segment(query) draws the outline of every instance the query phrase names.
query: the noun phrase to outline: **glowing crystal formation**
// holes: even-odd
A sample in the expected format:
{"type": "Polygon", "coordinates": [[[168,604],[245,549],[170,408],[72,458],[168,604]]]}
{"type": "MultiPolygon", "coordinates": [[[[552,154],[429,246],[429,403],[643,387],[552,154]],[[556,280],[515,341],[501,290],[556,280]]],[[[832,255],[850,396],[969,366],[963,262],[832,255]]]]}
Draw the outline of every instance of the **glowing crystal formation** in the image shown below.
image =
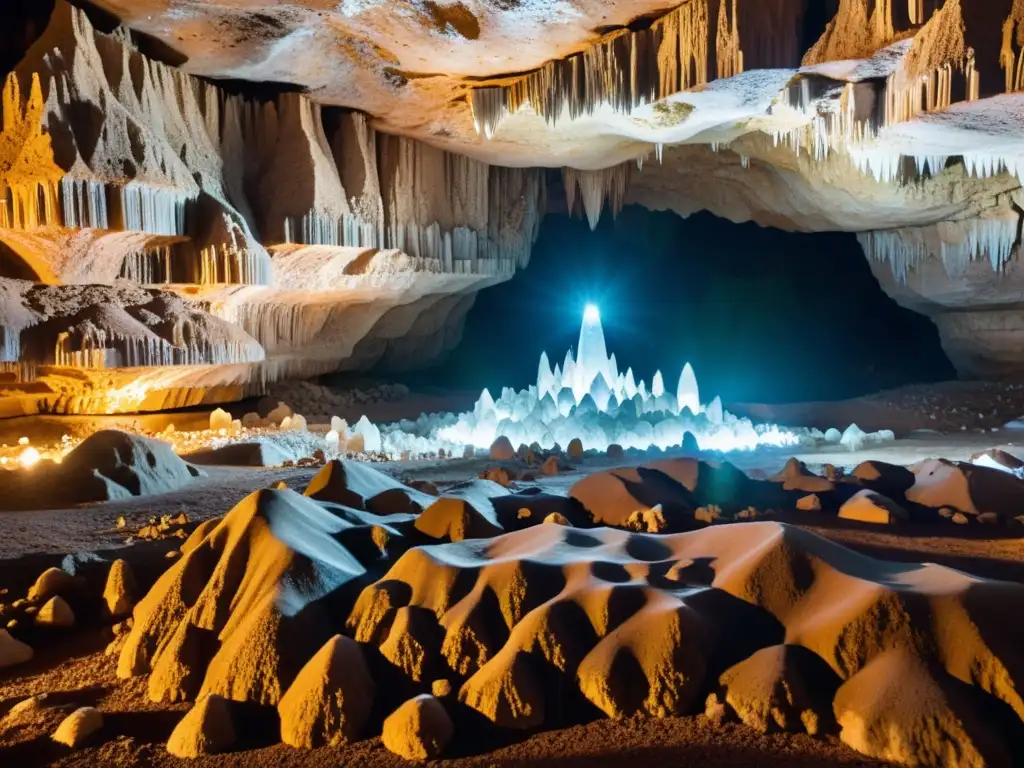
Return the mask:
{"type": "MultiPolygon", "coordinates": [[[[605,450],[612,444],[643,450],[681,446],[688,431],[702,450],[729,451],[839,441],[838,431],[830,441],[819,431],[784,429],[774,425],[760,425],[726,412],[717,396],[706,406],[701,403],[695,371],[687,362],[683,369],[674,395],[666,389],[661,371],[655,372],[650,387],[642,380],[637,384],[631,368],[620,374],[615,356],[608,353],[598,308],[588,304],[584,311],[577,354],[568,351],[562,364],[552,368],[547,353],[541,353],[536,384],[518,392],[505,387],[496,400],[486,388],[472,410],[462,414],[436,414],[381,427],[381,444],[386,453],[417,453],[460,446],[489,447],[499,435],[507,437],[513,445],[538,443],[541,447],[565,446],[578,437],[587,449],[605,450]]],[[[891,431],[864,437],[872,443],[893,438],[891,431]]]]}

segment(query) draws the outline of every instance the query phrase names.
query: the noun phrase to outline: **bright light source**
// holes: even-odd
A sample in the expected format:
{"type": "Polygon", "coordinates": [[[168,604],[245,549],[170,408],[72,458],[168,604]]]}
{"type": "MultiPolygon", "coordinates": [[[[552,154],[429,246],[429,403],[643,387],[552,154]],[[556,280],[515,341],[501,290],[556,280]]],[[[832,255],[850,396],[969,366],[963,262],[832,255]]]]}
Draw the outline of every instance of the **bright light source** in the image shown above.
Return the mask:
{"type": "Polygon", "coordinates": [[[586,305],[583,318],[584,322],[588,324],[595,324],[600,322],[600,314],[597,305],[591,303],[586,305]]]}
{"type": "Polygon", "coordinates": [[[19,461],[23,467],[27,468],[33,466],[38,463],[41,457],[39,451],[32,447],[26,447],[19,456],[19,461]]]}

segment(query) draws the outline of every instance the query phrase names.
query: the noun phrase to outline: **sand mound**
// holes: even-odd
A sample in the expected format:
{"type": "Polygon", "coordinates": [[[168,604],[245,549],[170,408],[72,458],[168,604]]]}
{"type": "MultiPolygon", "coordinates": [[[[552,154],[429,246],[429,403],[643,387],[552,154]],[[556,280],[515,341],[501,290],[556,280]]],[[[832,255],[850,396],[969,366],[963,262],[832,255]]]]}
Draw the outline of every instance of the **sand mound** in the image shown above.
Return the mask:
{"type": "Polygon", "coordinates": [[[987,701],[976,690],[939,669],[929,669],[921,658],[901,647],[880,654],[841,687],[835,697],[835,716],[841,728],[840,738],[854,749],[875,758],[907,765],[965,767],[1008,766],[1014,763],[1008,750],[996,724],[986,717],[987,701]]]}
{"type": "Polygon", "coordinates": [[[323,615],[331,611],[327,597],[366,572],[354,551],[369,559],[381,556],[370,525],[354,523],[330,512],[327,507],[290,490],[264,490],[251,494],[223,518],[202,541],[165,572],[135,610],[133,627],[120,656],[118,673],[123,677],[150,672],[149,691],[153,699],[183,700],[204,693],[215,693],[231,699],[276,705],[301,668],[334,633],[323,615]]]}
{"type": "Polygon", "coordinates": [[[269,441],[256,440],[229,444],[218,448],[203,449],[186,455],[182,458],[193,464],[204,466],[275,467],[293,458],[269,441]]]}
{"type": "MultiPolygon", "coordinates": [[[[857,688],[888,653],[899,652],[915,663],[920,683],[945,692],[953,682],[985,707],[1008,716],[1000,727],[1017,739],[1024,711],[1018,680],[1024,673],[1024,586],[977,579],[936,565],[897,565],[870,559],[798,528],[767,522],[707,526],[693,532],[662,535],[542,524],[543,494],[513,494],[483,479],[468,483],[416,514],[378,515],[367,509],[312,498],[313,493],[376,508],[383,493],[407,508],[417,502],[404,486],[376,472],[338,462],[323,474],[307,497],[286,489],[254,492],[207,532],[164,574],[138,607],[118,664],[120,676],[149,673],[149,696],[158,701],[214,696],[279,709],[283,740],[305,746],[357,738],[369,710],[391,712],[436,680],[448,680],[461,706],[498,729],[554,727],[602,713],[615,718],[639,712],[658,717],[696,712],[713,693],[725,707],[756,728],[828,731],[835,687],[847,680],[833,703],[848,742],[872,755],[896,753],[886,734],[915,754],[944,755],[960,732],[943,728],[925,696],[919,709],[872,698],[857,688]],[[494,538],[473,538],[511,527],[523,528],[494,538]],[[449,543],[412,546],[427,537],[449,543]]],[[[734,468],[672,459],[635,470],[616,470],[598,476],[567,509],[595,501],[601,484],[644,504],[649,493],[701,496],[701,482],[743,484],[734,468]]],[[[417,716],[411,704],[402,714],[402,750],[417,716]]],[[[762,482],[769,492],[800,499],[803,490],[785,491],[779,482],[762,482]]],[[[983,738],[964,725],[979,754],[987,755],[983,738]]]]}
{"type": "Polygon", "coordinates": [[[356,739],[365,725],[373,704],[375,685],[358,644],[346,637],[334,635],[306,664],[284,694],[277,706],[280,717],[282,742],[292,746],[309,748],[327,745],[340,745],[356,739]]]}
{"type": "Polygon", "coordinates": [[[425,760],[439,757],[453,736],[453,724],[442,703],[433,696],[424,694],[409,700],[387,718],[384,723],[382,737],[383,745],[390,751],[408,760],[425,760]]]}
{"type": "MultiPolygon", "coordinates": [[[[814,735],[832,730],[832,701],[840,681],[838,677],[820,657],[802,646],[778,645],[762,649],[725,672],[720,679],[721,697],[728,709],[747,725],[763,733],[770,730],[801,731],[814,735]]],[[[709,713],[720,704],[718,694],[712,694],[708,702],[709,713]]]]}
{"type": "Polygon", "coordinates": [[[388,475],[362,463],[345,459],[331,460],[313,477],[304,493],[315,500],[331,502],[381,515],[400,513],[419,513],[435,501],[434,497],[404,485],[388,475]]]}
{"type": "Polygon", "coordinates": [[[215,694],[201,697],[178,723],[168,740],[167,749],[170,754],[184,758],[192,758],[229,751],[234,746],[236,738],[229,701],[215,694]]]}
{"type": "Polygon", "coordinates": [[[190,484],[201,472],[177,456],[170,445],[161,441],[115,430],[102,430],[92,435],[65,456],[60,465],[43,462],[36,466],[7,473],[5,492],[0,498],[0,509],[25,509],[48,508],[166,493],[190,484]]]}

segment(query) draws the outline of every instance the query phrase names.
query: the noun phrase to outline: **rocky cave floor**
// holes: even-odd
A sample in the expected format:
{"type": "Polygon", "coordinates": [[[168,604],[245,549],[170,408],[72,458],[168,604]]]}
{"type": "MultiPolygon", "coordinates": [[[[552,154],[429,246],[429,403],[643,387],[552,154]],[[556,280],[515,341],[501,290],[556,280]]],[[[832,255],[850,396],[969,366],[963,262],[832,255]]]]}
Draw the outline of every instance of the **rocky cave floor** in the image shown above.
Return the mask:
{"type": "MultiPolygon", "coordinates": [[[[192,761],[172,757],[163,747],[189,703],[153,703],[147,695],[146,677],[118,679],[116,656],[103,652],[112,637],[110,627],[86,620],[72,631],[44,634],[32,661],[0,671],[0,764],[14,766],[53,765],[319,765],[376,766],[408,764],[385,748],[377,735],[346,746],[303,750],[259,741],[265,734],[239,729],[237,750],[192,761]],[[104,725],[85,747],[73,750],[53,742],[49,737],[68,713],[85,705],[104,712],[104,725]],[[40,693],[48,694],[47,708],[29,722],[4,717],[16,703],[40,693]]],[[[250,492],[281,482],[301,493],[318,468],[245,469],[234,467],[205,467],[206,476],[184,489],[153,496],[65,509],[0,513],[0,603],[24,594],[44,569],[97,556],[127,561],[143,594],[173,562],[183,538],[203,521],[224,514],[250,492]],[[183,512],[188,516],[179,538],[139,539],[136,533],[152,519],[183,512]]],[[[844,746],[835,735],[813,738],[804,734],[758,732],[740,723],[712,723],[704,714],[688,717],[600,719],[557,730],[536,729],[520,741],[478,743],[460,732],[437,766],[581,766],[617,764],[680,766],[710,764],[727,766],[882,765],[844,746]]],[[[796,454],[815,473],[826,464],[850,468],[868,459],[904,465],[934,456],[961,461],[980,451],[998,447],[1024,458],[1024,426],[1012,423],[1024,414],[1024,384],[951,383],[915,386],[843,402],[778,406],[729,404],[731,412],[794,426],[823,427],[854,422],[866,430],[894,429],[897,442],[856,452],[796,454]]],[[[981,577],[1024,583],[1024,525],[936,525],[912,523],[889,527],[844,520],[817,512],[771,512],[765,517],[797,526],[875,558],[908,563],[935,563],[981,577]]],[[[443,494],[446,487],[484,474],[495,462],[481,458],[375,464],[377,468],[407,483],[431,483],[443,494]]],[[[534,485],[559,496],[588,474],[630,463],[589,455],[558,475],[512,485],[513,490],[534,485]]],[[[398,403],[367,404],[360,409],[375,420],[416,415],[425,406],[468,400],[411,395],[398,403]]],[[[43,432],[64,429],[86,420],[63,416],[0,421],[0,441],[35,428],[43,432]]],[[[777,473],[790,455],[784,451],[763,451],[728,458],[749,475],[777,473]]],[[[156,423],[206,418],[205,414],[175,414],[143,417],[156,423]]],[[[379,734],[379,723],[366,731],[379,734]]]]}

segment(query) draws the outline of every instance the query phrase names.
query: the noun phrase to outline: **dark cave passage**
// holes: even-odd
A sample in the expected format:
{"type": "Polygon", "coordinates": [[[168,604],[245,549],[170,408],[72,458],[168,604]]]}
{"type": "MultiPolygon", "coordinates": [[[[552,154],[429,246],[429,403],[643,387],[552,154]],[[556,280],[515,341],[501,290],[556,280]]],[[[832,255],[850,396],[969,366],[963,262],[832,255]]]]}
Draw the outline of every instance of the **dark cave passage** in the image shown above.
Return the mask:
{"type": "Polygon", "coordinates": [[[446,363],[412,376],[412,384],[472,389],[488,386],[495,395],[502,386],[524,387],[535,381],[539,352],[546,350],[554,365],[577,340],[582,309],[588,301],[599,305],[610,352],[615,352],[622,370],[631,365],[638,377],[648,378],[660,367],[671,390],[687,360],[694,365],[702,392],[731,401],[775,402],[841,399],[912,383],[955,378],[932,321],[898,306],[879,288],[854,234],[793,234],[749,224],[739,225],[703,213],[685,220],[674,214],[629,207],[614,221],[606,215],[593,233],[585,222],[554,214],[546,217],[529,266],[512,280],[480,293],[467,321],[463,340],[446,363]]]}

